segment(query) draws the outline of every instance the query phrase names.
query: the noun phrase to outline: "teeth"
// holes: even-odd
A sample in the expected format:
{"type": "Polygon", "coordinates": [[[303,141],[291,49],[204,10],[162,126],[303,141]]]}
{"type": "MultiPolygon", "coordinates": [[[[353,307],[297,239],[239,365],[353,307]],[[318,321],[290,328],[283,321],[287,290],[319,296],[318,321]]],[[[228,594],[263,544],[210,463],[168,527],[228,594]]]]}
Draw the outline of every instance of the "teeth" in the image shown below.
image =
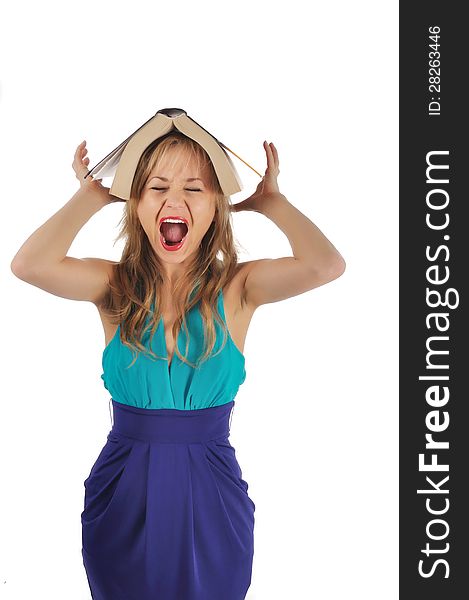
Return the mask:
{"type": "Polygon", "coordinates": [[[180,219],[167,218],[162,221],[163,222],[177,223],[181,223],[185,224],[185,221],[184,221],[180,219]]]}
{"type": "MultiPolygon", "coordinates": [[[[186,225],[188,229],[187,223],[183,220],[176,218],[164,218],[161,223],[169,222],[170,223],[181,223],[186,225]]],[[[162,236],[166,244],[168,243],[166,239],[162,236]]],[[[183,239],[186,237],[187,233],[186,234],[183,238],[183,239]]]]}

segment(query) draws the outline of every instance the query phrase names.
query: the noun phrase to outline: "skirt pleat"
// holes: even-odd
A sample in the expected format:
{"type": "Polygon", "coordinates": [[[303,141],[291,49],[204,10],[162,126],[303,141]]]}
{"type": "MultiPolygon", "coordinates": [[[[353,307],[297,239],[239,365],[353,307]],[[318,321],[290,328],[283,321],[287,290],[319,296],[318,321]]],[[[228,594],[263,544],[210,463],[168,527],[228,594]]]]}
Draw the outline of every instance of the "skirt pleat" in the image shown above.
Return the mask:
{"type": "Polygon", "coordinates": [[[93,600],[243,600],[250,585],[254,550],[254,519],[255,505],[248,494],[248,483],[243,479],[234,448],[229,441],[229,418],[235,402],[200,410],[140,409],[113,401],[114,422],[105,444],[84,483],[85,493],[84,509],[81,515],[83,560],[93,600]]]}

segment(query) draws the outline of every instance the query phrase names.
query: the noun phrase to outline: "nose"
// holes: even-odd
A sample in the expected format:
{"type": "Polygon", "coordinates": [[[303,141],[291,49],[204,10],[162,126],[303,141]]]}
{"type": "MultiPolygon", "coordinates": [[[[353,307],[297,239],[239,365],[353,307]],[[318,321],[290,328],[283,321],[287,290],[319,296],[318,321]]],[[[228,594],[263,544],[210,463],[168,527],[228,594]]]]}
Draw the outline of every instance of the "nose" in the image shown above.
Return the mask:
{"type": "Polygon", "coordinates": [[[168,192],[168,194],[166,200],[166,205],[169,207],[174,208],[183,207],[185,203],[185,201],[183,197],[183,193],[175,191],[171,191],[173,192],[168,192]]]}

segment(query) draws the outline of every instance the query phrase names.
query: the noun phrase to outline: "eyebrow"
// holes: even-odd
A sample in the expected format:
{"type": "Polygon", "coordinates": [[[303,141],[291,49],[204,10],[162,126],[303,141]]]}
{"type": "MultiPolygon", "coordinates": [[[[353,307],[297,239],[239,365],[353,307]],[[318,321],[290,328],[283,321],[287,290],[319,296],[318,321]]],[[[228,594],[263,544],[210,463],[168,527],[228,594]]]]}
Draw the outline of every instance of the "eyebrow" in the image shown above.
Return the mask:
{"type": "MultiPolygon", "coordinates": [[[[167,182],[169,181],[167,178],[158,176],[153,176],[155,177],[150,178],[149,182],[150,181],[155,178],[160,179],[167,182]]],[[[186,181],[195,181],[197,180],[202,182],[203,184],[203,180],[199,178],[187,178],[186,181]]]]}

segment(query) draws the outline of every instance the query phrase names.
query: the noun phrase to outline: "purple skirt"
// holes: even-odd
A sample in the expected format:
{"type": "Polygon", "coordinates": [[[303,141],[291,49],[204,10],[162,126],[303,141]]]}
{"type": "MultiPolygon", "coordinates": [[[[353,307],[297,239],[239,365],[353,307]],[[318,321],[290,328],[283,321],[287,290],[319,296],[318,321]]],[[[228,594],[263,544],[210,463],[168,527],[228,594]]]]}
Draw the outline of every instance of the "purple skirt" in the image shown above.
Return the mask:
{"type": "Polygon", "coordinates": [[[85,489],[84,509],[81,515],[83,561],[93,600],[243,600],[250,585],[254,550],[254,519],[255,505],[247,493],[248,484],[244,479],[233,448],[229,441],[230,417],[235,401],[219,406],[196,410],[134,408],[112,400],[114,421],[106,442],[84,483],[85,489]]]}

